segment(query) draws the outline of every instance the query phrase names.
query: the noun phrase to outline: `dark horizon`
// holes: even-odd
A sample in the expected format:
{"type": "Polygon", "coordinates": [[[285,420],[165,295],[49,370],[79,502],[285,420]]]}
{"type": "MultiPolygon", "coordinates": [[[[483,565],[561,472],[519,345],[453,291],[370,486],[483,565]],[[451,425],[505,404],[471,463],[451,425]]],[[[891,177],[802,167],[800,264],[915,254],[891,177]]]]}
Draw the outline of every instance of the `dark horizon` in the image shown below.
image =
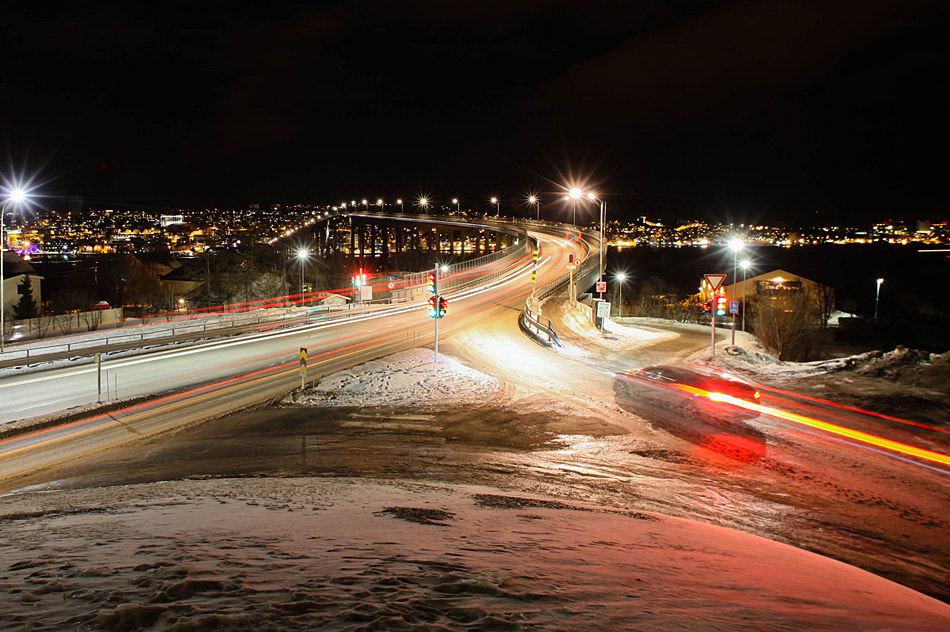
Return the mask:
{"type": "Polygon", "coordinates": [[[532,2],[439,4],[418,0],[390,8],[357,1],[325,3],[305,10],[288,1],[254,9],[240,5],[192,8],[185,13],[137,7],[107,9],[72,8],[51,16],[28,2],[8,4],[1,106],[5,178],[34,174],[41,196],[77,207],[164,208],[310,203],[429,195],[487,209],[489,196],[499,195],[504,213],[530,192],[553,198],[561,185],[575,181],[607,197],[610,219],[659,218],[790,225],[860,224],[885,219],[941,219],[946,207],[942,160],[931,157],[944,145],[948,100],[938,88],[950,58],[945,36],[950,10],[939,2],[882,0],[807,7],[775,0],[603,3],[532,2]]]}

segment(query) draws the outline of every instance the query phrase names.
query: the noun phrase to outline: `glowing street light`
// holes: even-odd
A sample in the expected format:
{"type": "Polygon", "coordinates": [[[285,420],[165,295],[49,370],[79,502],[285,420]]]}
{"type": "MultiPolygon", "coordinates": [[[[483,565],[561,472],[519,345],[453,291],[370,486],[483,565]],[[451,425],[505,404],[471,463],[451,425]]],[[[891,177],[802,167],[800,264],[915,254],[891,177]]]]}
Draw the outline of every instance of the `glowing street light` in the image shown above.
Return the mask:
{"type": "Polygon", "coordinates": [[[572,207],[573,211],[572,216],[572,223],[576,225],[576,200],[582,197],[583,193],[579,188],[575,187],[569,190],[568,194],[568,198],[572,200],[572,207]]]}
{"type": "MultiPolygon", "coordinates": [[[[744,245],[742,241],[738,239],[734,239],[729,242],[729,247],[733,250],[734,256],[734,265],[732,281],[732,302],[736,303],[737,270],[738,262],[737,258],[738,252],[742,249],[744,245]]],[[[732,345],[735,346],[736,320],[737,315],[733,311],[732,341],[732,345]]]]}
{"type": "Polygon", "coordinates": [[[427,211],[429,204],[429,200],[425,197],[420,197],[417,204],[420,206],[424,209],[424,212],[427,216],[427,211]]]}
{"type": "Polygon", "coordinates": [[[382,199],[380,197],[378,200],[377,198],[376,204],[379,208],[380,206],[380,210],[383,210],[384,203],[382,199]]]}
{"type": "Polygon", "coordinates": [[[404,209],[403,206],[403,201],[401,198],[396,200],[397,204],[399,204],[400,208],[400,212],[402,213],[404,209]]]}
{"type": "Polygon", "coordinates": [[[304,300],[305,287],[304,282],[304,266],[309,254],[306,249],[301,248],[297,250],[296,255],[299,263],[300,273],[300,282],[301,304],[303,304],[304,300]]]}
{"type": "Polygon", "coordinates": [[[882,284],[885,280],[882,278],[877,278],[876,283],[876,293],[875,302],[874,319],[876,320],[878,317],[878,310],[880,290],[882,284]]]}
{"type": "Polygon", "coordinates": [[[496,217],[500,216],[499,215],[499,201],[497,197],[492,197],[490,200],[492,204],[496,205],[496,217]]]}
{"type": "Polygon", "coordinates": [[[5,244],[5,240],[3,230],[3,224],[8,206],[12,203],[15,208],[27,200],[27,192],[18,186],[13,186],[9,191],[0,211],[0,353],[5,352],[5,324],[4,315],[5,305],[4,286],[5,282],[3,268],[3,252],[5,244]]]}
{"type": "Polygon", "coordinates": [[[527,197],[528,204],[536,206],[536,215],[537,215],[536,219],[540,221],[539,206],[539,198],[535,195],[531,195],[527,197]]]}
{"type": "Polygon", "coordinates": [[[624,283],[623,283],[627,278],[625,273],[620,272],[615,275],[615,279],[619,282],[619,308],[618,317],[622,317],[623,302],[622,301],[622,291],[624,283]]]}
{"type": "Polygon", "coordinates": [[[363,206],[364,204],[364,210],[367,211],[368,211],[368,200],[366,199],[362,199],[361,202],[363,206]]]}
{"type": "Polygon", "coordinates": [[[457,214],[460,213],[460,206],[459,199],[457,198],[452,198],[452,203],[456,205],[456,208],[457,214]]]}
{"type": "Polygon", "coordinates": [[[751,265],[750,260],[742,260],[739,264],[743,271],[743,286],[742,319],[742,331],[745,332],[745,316],[747,303],[746,286],[746,277],[747,271],[751,265]]]}

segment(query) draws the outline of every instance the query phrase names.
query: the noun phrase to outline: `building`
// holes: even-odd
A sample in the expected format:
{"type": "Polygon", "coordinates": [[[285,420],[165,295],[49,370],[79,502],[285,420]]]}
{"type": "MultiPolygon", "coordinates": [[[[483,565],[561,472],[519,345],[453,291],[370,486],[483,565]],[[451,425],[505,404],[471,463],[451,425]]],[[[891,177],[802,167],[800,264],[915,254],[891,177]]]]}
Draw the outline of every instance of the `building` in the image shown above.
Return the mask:
{"type": "Polygon", "coordinates": [[[43,277],[34,274],[34,268],[18,254],[11,250],[4,250],[2,254],[3,258],[3,287],[4,303],[3,307],[5,319],[12,322],[15,307],[20,299],[20,286],[26,276],[29,275],[32,293],[37,306],[42,306],[42,298],[41,291],[43,277]]]}

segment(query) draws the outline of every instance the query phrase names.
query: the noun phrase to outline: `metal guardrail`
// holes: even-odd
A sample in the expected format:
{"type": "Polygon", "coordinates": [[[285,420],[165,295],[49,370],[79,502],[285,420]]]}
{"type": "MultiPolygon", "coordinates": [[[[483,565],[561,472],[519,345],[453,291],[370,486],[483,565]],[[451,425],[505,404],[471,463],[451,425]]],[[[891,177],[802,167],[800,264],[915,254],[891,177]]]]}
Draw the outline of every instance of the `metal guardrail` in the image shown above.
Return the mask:
{"type": "MultiPolygon", "coordinates": [[[[579,287],[589,287],[595,279],[599,277],[599,262],[598,258],[592,256],[588,256],[580,267],[574,271],[575,285],[579,287]]],[[[535,292],[535,297],[539,300],[545,299],[564,290],[569,285],[572,274],[569,270],[555,279],[539,287],[535,292]]]]}
{"type": "Polygon", "coordinates": [[[550,319],[534,312],[530,306],[531,300],[529,298],[519,318],[519,327],[527,334],[541,344],[563,346],[550,319]]]}
{"type": "MultiPolygon", "coordinates": [[[[509,272],[509,267],[504,264],[527,256],[532,252],[534,243],[525,232],[519,237],[517,245],[471,260],[450,264],[444,270],[440,271],[439,286],[439,292],[457,291],[476,284],[488,282],[498,278],[509,272]],[[483,267],[495,266],[496,270],[480,274],[475,278],[467,273],[483,267]]],[[[404,277],[405,287],[413,296],[417,290],[428,294],[428,270],[422,272],[412,273],[404,277]]]]}

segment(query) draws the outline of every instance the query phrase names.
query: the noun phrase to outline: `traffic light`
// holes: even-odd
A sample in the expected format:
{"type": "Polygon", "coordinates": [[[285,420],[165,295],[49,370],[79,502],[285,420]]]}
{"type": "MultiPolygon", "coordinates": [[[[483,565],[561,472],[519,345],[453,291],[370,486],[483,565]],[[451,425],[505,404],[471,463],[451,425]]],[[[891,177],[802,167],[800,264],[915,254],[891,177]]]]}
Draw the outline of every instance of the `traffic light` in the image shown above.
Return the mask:
{"type": "Polygon", "coordinates": [[[703,313],[710,313],[712,308],[712,304],[711,301],[707,301],[702,304],[702,309],[703,313]]]}
{"type": "Polygon", "coordinates": [[[428,283],[429,291],[434,294],[438,291],[437,284],[437,278],[435,272],[428,272],[428,283]]]}
{"type": "Polygon", "coordinates": [[[722,316],[726,315],[727,299],[725,296],[721,295],[717,295],[716,300],[716,316],[722,316]]]}
{"type": "Polygon", "coordinates": [[[441,318],[445,315],[447,307],[447,302],[445,298],[438,296],[433,296],[428,299],[428,314],[430,318],[441,318]]]}

